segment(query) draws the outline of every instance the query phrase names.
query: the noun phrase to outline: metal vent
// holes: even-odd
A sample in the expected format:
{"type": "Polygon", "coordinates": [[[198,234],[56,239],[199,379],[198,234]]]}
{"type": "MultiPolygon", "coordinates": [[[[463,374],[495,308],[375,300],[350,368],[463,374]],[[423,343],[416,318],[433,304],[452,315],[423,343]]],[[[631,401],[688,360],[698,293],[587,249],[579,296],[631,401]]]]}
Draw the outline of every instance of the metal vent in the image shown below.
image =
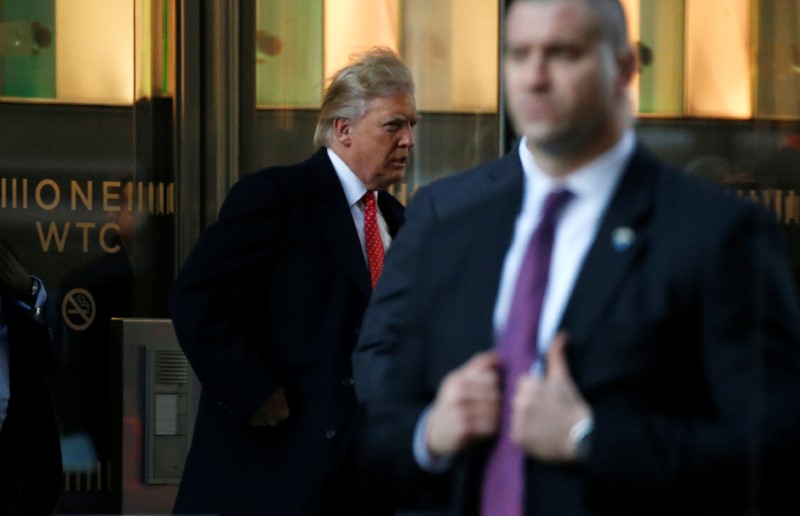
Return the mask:
{"type": "Polygon", "coordinates": [[[155,356],[156,376],[156,382],[164,384],[182,384],[188,382],[188,362],[181,351],[157,351],[155,356]]]}

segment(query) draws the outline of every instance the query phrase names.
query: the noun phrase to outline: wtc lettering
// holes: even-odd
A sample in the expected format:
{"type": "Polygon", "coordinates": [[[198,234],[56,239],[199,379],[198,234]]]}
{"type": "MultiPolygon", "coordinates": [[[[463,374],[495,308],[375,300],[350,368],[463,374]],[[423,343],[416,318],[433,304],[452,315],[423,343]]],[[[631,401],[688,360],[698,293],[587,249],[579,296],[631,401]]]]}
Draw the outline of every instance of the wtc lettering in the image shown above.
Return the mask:
{"type": "MultiPolygon", "coordinates": [[[[50,252],[51,247],[54,247],[57,252],[63,252],[66,244],[68,235],[75,231],[82,233],[82,252],[89,253],[89,248],[90,236],[95,232],[97,224],[93,222],[80,222],[72,223],[66,221],[60,229],[56,222],[50,222],[46,232],[41,221],[36,221],[36,226],[41,246],[43,252],[50,252]]],[[[107,222],[101,226],[97,235],[98,243],[104,252],[111,254],[118,253],[121,249],[120,245],[113,243],[112,237],[119,231],[120,227],[117,223],[107,222]]]]}

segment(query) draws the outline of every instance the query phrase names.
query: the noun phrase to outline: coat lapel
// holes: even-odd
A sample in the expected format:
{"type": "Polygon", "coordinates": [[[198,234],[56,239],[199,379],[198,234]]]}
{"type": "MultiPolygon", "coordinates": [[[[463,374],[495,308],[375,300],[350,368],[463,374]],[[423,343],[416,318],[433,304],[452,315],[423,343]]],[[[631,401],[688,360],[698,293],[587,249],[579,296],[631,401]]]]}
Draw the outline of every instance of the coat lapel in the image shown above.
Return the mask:
{"type": "Polygon", "coordinates": [[[378,192],[378,206],[383,217],[387,224],[390,235],[394,238],[404,221],[402,208],[399,207],[399,201],[394,201],[389,193],[384,191],[378,192]]]}
{"type": "Polygon", "coordinates": [[[465,253],[470,263],[462,276],[480,278],[474,285],[473,290],[465,294],[473,308],[466,320],[471,327],[471,338],[466,341],[465,346],[475,342],[478,346],[470,352],[483,351],[488,343],[494,342],[493,315],[505,258],[513,237],[517,217],[521,209],[523,190],[523,172],[518,157],[518,152],[513,151],[499,161],[487,174],[487,181],[481,187],[481,191],[474,205],[468,211],[478,218],[477,223],[465,225],[478,228],[470,242],[465,243],[465,253]]]}
{"type": "Polygon", "coordinates": [[[337,259],[348,277],[353,281],[365,297],[370,297],[371,289],[369,275],[354,222],[343,190],[332,164],[327,156],[325,148],[322,148],[312,159],[317,169],[314,173],[313,189],[315,201],[314,217],[322,232],[333,254],[337,259]]]}
{"type": "Polygon", "coordinates": [[[639,147],[634,153],[609,207],[577,278],[573,291],[562,318],[561,328],[567,331],[572,342],[577,346],[586,341],[598,323],[604,309],[641,252],[645,248],[648,237],[648,221],[650,217],[656,175],[652,171],[657,166],[639,147]]]}

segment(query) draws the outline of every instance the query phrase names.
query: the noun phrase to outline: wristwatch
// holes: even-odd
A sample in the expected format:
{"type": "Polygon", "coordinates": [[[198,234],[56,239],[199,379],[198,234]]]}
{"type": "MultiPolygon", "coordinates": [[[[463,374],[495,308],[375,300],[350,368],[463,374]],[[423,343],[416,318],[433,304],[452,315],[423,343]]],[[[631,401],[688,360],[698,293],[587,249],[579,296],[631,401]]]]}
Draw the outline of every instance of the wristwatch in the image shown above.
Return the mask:
{"type": "Polygon", "coordinates": [[[570,430],[569,435],[572,441],[575,445],[576,460],[579,462],[586,462],[590,456],[592,437],[594,426],[593,417],[586,417],[574,425],[570,430]]]}

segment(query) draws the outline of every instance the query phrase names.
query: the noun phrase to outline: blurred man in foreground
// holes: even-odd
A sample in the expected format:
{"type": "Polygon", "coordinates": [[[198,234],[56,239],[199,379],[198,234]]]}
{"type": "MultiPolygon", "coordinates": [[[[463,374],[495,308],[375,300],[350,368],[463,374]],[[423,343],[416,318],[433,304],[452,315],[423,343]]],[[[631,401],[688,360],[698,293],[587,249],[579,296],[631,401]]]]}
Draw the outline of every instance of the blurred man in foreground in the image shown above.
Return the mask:
{"type": "Polygon", "coordinates": [[[617,0],[513,0],[507,11],[503,55],[504,86],[511,116],[522,139],[508,156],[420,189],[407,212],[407,223],[387,258],[385,273],[368,309],[354,360],[358,396],[366,402],[364,451],[371,478],[402,500],[415,496],[440,475],[452,475],[452,486],[445,499],[453,514],[518,515],[741,513],[763,509],[790,510],[790,487],[800,476],[798,425],[800,411],[800,313],[776,223],[764,211],[660,164],[636,141],[627,90],[637,65],[628,42],[623,9],[617,0]]]}

